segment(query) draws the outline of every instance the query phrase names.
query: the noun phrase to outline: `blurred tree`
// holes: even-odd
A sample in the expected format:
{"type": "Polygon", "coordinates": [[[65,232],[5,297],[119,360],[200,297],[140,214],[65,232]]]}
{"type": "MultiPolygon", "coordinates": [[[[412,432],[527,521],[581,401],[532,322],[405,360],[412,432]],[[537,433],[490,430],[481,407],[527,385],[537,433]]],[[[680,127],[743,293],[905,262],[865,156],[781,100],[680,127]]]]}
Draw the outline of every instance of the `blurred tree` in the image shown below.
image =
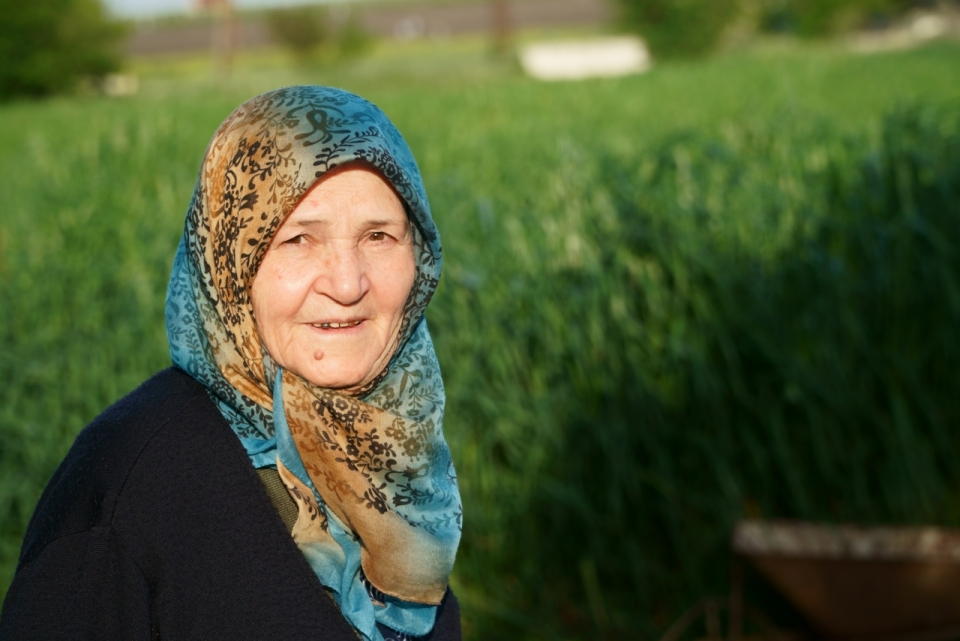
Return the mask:
{"type": "Polygon", "coordinates": [[[846,29],[886,23],[913,8],[935,4],[930,0],[763,0],[763,9],[760,28],[770,31],[794,31],[803,36],[812,37],[827,35],[846,29]]]}
{"type": "Polygon", "coordinates": [[[72,89],[84,77],[102,75],[117,69],[121,61],[119,46],[126,29],[122,24],[109,20],[99,0],[0,0],[0,79],[0,100],[20,96],[42,96],[72,89]]]}
{"type": "Polygon", "coordinates": [[[352,14],[338,31],[337,42],[339,55],[344,58],[357,57],[362,55],[369,51],[372,46],[373,41],[369,33],[365,30],[357,17],[352,14]]]}
{"type": "Polygon", "coordinates": [[[302,6],[292,8],[273,10],[267,13],[266,21],[272,40],[279,45],[287,49],[300,61],[305,61],[318,51],[329,38],[326,10],[316,7],[302,6]]]}
{"type": "Polygon", "coordinates": [[[619,0],[622,7],[622,16],[628,27],[639,32],[646,40],[654,54],[659,57],[696,56],[705,54],[715,47],[726,28],[737,15],[739,10],[739,0],[619,0]]]}
{"type": "Polygon", "coordinates": [[[809,36],[824,35],[841,30],[857,26],[870,14],[874,14],[892,9],[895,2],[888,0],[793,0],[790,7],[795,16],[796,29],[799,34],[809,36]]]}
{"type": "Polygon", "coordinates": [[[266,22],[272,40],[292,53],[299,62],[304,63],[314,59],[346,58],[359,56],[368,51],[372,44],[372,40],[356,15],[347,8],[345,12],[335,13],[332,17],[324,7],[312,6],[301,6],[290,8],[273,10],[267,13],[266,22]]]}

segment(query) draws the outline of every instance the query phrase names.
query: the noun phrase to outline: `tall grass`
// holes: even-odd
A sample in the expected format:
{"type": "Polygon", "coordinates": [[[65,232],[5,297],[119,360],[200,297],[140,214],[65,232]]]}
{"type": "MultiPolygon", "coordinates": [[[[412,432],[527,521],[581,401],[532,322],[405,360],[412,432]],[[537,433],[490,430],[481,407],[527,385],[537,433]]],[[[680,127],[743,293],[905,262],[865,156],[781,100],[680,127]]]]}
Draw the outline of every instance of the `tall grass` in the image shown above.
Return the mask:
{"type": "Polygon", "coordinates": [[[466,514],[479,535],[467,538],[468,555],[486,559],[485,565],[462,570],[462,581],[480,592],[510,595],[490,607],[507,631],[535,638],[638,632],[648,636],[701,594],[724,590],[729,533],[735,520],[748,514],[845,522],[960,524],[956,424],[960,414],[952,373],[960,366],[960,343],[954,330],[960,318],[960,111],[904,109],[887,117],[878,141],[845,136],[829,127],[731,128],[725,138],[679,135],[636,157],[569,150],[552,186],[527,215],[494,219],[478,209],[476,237],[497,239],[482,267],[451,269],[432,318],[452,394],[457,450],[474,458],[464,482],[487,501],[466,514]]]}
{"type": "MultiPolygon", "coordinates": [[[[536,85],[492,67],[473,80],[430,83],[392,59],[378,71],[365,61],[330,78],[291,75],[286,81],[324,81],[348,86],[383,106],[410,140],[422,168],[445,245],[446,271],[428,314],[449,391],[446,426],[465,496],[465,532],[455,578],[469,638],[546,638],[651,637],[702,593],[723,591],[729,526],[745,513],[841,521],[959,524],[955,423],[960,407],[951,394],[960,352],[954,330],[960,309],[960,117],[956,46],[868,59],[821,51],[758,55],[666,67],[647,77],[579,84],[536,85]]],[[[235,104],[272,81],[252,74],[220,88],[147,82],[147,95],[125,102],[82,99],[5,106],[0,115],[0,395],[0,595],[9,583],[24,529],[39,492],[80,428],[103,408],[168,362],[162,323],[163,291],[199,160],[210,134],[235,104]]]]}

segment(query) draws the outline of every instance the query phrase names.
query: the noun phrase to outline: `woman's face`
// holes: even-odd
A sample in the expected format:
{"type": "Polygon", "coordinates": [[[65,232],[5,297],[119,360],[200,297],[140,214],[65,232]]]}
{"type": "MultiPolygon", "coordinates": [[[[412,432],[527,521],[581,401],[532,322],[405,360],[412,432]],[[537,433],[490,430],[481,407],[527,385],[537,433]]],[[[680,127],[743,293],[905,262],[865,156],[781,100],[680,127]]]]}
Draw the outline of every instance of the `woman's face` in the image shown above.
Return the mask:
{"type": "Polygon", "coordinates": [[[318,386],[328,388],[349,388],[372,380],[389,361],[402,319],[403,308],[415,280],[415,267],[411,231],[404,208],[391,187],[373,170],[349,166],[329,172],[314,184],[279,229],[265,255],[252,285],[251,298],[259,333],[268,352],[279,365],[318,386]]]}

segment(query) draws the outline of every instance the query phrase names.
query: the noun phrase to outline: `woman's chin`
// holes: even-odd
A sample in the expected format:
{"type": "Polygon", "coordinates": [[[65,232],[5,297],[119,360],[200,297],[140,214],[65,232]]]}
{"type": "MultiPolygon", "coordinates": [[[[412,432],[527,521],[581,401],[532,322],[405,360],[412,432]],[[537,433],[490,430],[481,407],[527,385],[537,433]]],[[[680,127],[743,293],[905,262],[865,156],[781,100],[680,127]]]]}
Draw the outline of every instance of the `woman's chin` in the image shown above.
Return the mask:
{"type": "Polygon", "coordinates": [[[319,387],[333,389],[342,389],[355,387],[363,382],[371,372],[376,360],[365,358],[359,350],[347,350],[341,354],[331,350],[324,353],[322,358],[318,359],[314,357],[311,362],[303,363],[301,367],[291,367],[290,369],[311,383],[319,387]]]}

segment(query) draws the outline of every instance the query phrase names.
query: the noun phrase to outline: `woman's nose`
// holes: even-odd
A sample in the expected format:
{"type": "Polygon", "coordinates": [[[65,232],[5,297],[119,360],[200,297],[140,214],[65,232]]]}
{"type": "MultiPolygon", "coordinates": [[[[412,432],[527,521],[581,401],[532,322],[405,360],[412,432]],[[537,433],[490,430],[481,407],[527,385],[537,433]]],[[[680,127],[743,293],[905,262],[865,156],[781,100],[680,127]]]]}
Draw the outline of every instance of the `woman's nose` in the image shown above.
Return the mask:
{"type": "Polygon", "coordinates": [[[341,248],[329,252],[322,263],[320,272],[314,282],[314,288],[317,293],[327,296],[342,305],[350,305],[360,300],[366,293],[370,285],[364,266],[364,261],[358,250],[354,248],[341,248]]]}

